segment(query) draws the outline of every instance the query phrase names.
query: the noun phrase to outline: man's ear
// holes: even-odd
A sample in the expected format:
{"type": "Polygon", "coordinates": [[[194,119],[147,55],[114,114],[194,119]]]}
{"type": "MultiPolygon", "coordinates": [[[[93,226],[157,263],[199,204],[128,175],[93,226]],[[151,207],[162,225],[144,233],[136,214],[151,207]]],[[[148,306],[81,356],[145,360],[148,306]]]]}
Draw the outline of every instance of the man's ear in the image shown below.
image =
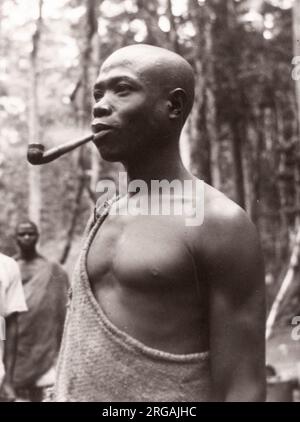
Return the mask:
{"type": "Polygon", "coordinates": [[[186,107],[187,99],[187,95],[185,91],[181,88],[177,88],[175,89],[169,93],[168,105],[169,111],[169,115],[170,119],[177,119],[184,114],[184,111],[186,107]]]}

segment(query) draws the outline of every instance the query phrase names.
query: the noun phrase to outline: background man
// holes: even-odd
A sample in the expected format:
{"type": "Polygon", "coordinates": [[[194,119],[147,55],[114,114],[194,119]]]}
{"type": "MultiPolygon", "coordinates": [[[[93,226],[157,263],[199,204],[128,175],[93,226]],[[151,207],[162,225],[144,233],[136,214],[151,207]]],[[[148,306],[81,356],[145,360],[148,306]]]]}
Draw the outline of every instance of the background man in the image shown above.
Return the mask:
{"type": "Polygon", "coordinates": [[[49,261],[37,252],[36,247],[39,236],[37,226],[30,221],[24,221],[17,226],[16,233],[16,238],[19,249],[19,254],[16,258],[21,270],[22,279],[28,310],[19,320],[19,336],[13,382],[19,397],[31,401],[41,401],[44,388],[53,382],[53,368],[55,364],[60,344],[65,315],[67,296],[68,280],[65,271],[57,264],[49,261]]]}
{"type": "MultiPolygon", "coordinates": [[[[265,392],[264,333],[265,315],[264,274],[260,248],[255,229],[243,210],[214,188],[205,185],[203,198],[193,195],[187,200],[204,201],[205,214],[203,224],[189,228],[185,223],[186,215],[140,215],[136,213],[126,213],[126,209],[134,210],[137,198],[142,199],[146,193],[129,194],[102,211],[103,215],[91,228],[73,283],[73,297],[60,356],[56,389],[56,400],[119,401],[264,401],[265,392]],[[124,212],[115,212],[117,207],[124,212]]],[[[183,58],[167,50],[145,45],[125,47],[111,55],[102,66],[94,90],[95,103],[92,127],[95,134],[94,142],[104,160],[121,162],[125,166],[130,182],[143,181],[150,189],[151,181],[198,181],[183,166],[179,151],[180,133],[193,104],[194,94],[194,78],[192,68],[183,58]]],[[[185,199],[170,195],[171,203],[185,199]]]]}
{"type": "Polygon", "coordinates": [[[17,263],[11,258],[0,253],[0,318],[1,316],[0,327],[0,401],[14,401],[16,397],[12,384],[13,373],[14,369],[17,343],[17,314],[27,310],[21,279],[20,271],[17,263]]]}

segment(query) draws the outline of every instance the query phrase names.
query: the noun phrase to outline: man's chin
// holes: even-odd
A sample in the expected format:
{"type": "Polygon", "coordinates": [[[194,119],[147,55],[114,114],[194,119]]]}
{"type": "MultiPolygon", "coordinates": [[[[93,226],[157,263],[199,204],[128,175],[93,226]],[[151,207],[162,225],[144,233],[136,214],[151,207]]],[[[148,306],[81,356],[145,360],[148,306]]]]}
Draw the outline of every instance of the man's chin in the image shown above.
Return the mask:
{"type": "Polygon", "coordinates": [[[122,160],[122,155],[119,153],[121,152],[113,151],[109,150],[105,148],[101,148],[99,147],[97,148],[103,160],[110,162],[121,162],[122,160]]]}

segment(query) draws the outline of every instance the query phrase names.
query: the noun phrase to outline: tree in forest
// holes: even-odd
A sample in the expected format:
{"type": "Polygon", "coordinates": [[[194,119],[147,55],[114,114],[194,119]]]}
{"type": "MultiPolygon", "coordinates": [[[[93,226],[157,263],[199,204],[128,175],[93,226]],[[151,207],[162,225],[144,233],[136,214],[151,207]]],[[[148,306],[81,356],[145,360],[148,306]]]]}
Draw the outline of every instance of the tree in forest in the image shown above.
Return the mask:
{"type": "MultiPolygon", "coordinates": [[[[37,5],[38,7],[38,17],[36,21],[36,28],[32,37],[32,50],[30,54],[30,92],[28,96],[29,100],[28,139],[29,137],[29,143],[35,143],[41,139],[39,112],[39,57],[40,39],[42,35],[43,19],[42,15],[43,5],[43,0],[39,0],[37,5]]],[[[40,226],[40,218],[42,204],[41,179],[41,172],[39,167],[35,167],[29,166],[29,199],[28,212],[30,219],[40,226]]]]}

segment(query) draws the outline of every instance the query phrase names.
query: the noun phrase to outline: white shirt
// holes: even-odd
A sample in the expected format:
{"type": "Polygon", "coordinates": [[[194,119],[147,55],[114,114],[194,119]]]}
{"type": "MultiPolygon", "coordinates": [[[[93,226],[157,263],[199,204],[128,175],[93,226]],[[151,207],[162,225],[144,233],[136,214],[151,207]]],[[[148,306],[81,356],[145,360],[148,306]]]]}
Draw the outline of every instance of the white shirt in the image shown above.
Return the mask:
{"type": "Polygon", "coordinates": [[[3,355],[5,334],[5,318],[14,313],[27,311],[27,308],[24,295],[21,276],[19,266],[15,260],[7,256],[0,253],[0,385],[1,385],[4,375],[3,355]]]}

